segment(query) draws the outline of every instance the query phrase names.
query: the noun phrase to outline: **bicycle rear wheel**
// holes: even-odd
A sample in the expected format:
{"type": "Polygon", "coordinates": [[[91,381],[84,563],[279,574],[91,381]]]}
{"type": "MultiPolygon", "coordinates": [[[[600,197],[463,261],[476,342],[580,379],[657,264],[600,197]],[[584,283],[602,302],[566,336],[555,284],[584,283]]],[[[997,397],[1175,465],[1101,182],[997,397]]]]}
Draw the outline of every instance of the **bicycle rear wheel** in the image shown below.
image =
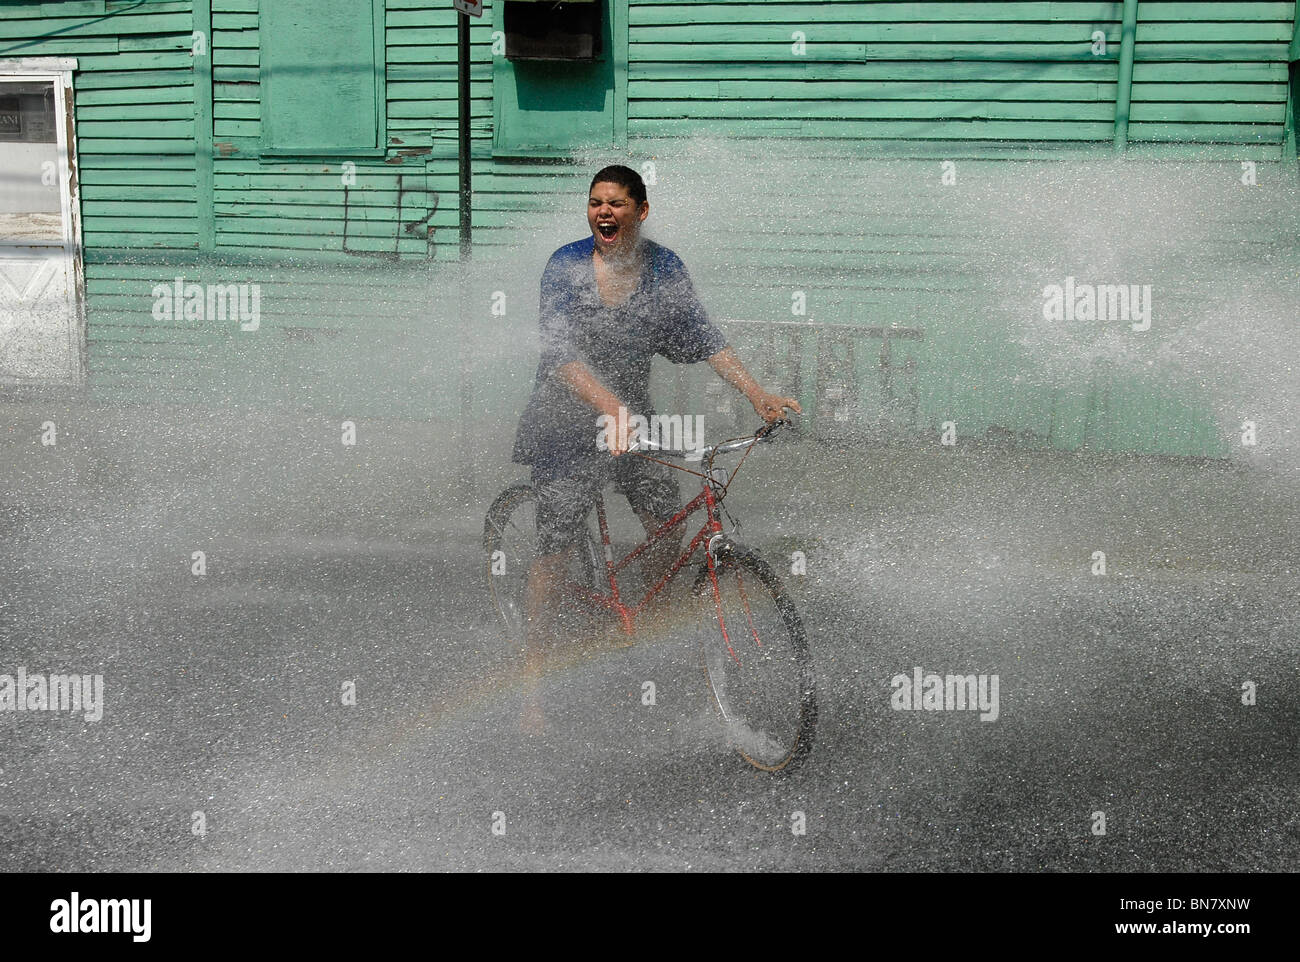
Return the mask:
{"type": "MultiPolygon", "coordinates": [[[[530,569],[538,557],[536,523],[536,493],[531,485],[522,483],[508,488],[495,499],[486,516],[484,530],[484,542],[486,573],[493,606],[510,641],[522,647],[526,640],[527,612],[527,587],[530,569]]],[[[589,516],[583,523],[583,533],[569,567],[569,578],[594,588],[600,587],[604,576],[603,553],[589,516]]]]}
{"type": "Polygon", "coordinates": [[[717,561],[713,578],[703,571],[695,589],[701,618],[713,621],[704,631],[703,656],[704,669],[731,744],[750,765],[771,773],[792,771],[812,748],[817,712],[811,657],[800,616],[769,566],[758,557],[741,549],[717,561]]]}

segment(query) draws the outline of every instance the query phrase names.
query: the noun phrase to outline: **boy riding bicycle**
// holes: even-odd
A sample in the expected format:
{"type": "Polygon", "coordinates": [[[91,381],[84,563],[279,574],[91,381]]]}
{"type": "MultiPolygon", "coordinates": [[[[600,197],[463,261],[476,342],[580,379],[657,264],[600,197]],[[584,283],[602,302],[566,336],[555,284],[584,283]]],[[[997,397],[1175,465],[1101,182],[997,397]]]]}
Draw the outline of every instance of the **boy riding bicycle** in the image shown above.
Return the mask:
{"type": "Polygon", "coordinates": [[[535,690],[548,630],[546,612],[561,583],[583,519],[604,483],[615,482],[649,535],[671,519],[681,506],[678,485],[665,466],[640,458],[626,457],[628,438],[613,436],[606,452],[598,444],[598,418],[640,415],[648,420],[654,413],[648,390],[652,355],[659,354],[678,364],[706,360],[721,377],[743,394],[766,423],[782,418],[786,408],[801,412],[797,399],[768,393],[754,380],[703,309],[682,260],[669,249],[640,236],[640,226],[650,212],[643,181],[635,171],[617,164],[598,171],[590,185],[587,214],[592,237],[563,246],[552,255],[542,275],[540,314],[541,355],[534,390],[518,426],[513,461],[530,465],[537,499],[536,518],[539,557],[528,572],[526,648],[531,692],[520,723],[526,731],[540,731],[544,721],[535,690]]]}

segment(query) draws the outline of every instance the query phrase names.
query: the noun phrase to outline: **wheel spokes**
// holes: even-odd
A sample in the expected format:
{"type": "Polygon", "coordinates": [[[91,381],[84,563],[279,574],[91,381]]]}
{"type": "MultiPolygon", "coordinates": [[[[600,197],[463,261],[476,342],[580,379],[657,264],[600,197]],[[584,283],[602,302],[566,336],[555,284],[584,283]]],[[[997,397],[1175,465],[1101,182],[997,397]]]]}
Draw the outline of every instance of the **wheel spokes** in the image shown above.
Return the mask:
{"type": "Polygon", "coordinates": [[[717,566],[714,572],[715,604],[707,610],[716,617],[711,641],[706,640],[706,669],[731,742],[749,762],[766,771],[782,770],[798,753],[805,719],[804,677],[802,636],[795,633],[777,599],[776,590],[749,563],[741,562],[717,566]],[[754,648],[741,650],[741,633],[747,632],[754,648]]]}

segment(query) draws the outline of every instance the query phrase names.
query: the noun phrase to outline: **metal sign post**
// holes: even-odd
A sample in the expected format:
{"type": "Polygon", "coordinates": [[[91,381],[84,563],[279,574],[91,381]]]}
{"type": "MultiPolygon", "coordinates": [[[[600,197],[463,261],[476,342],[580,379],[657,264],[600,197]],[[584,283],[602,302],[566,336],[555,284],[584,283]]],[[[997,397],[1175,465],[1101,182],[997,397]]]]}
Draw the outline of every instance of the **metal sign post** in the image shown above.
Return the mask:
{"type": "MultiPolygon", "coordinates": [[[[483,0],[452,0],[457,11],[458,77],[459,228],[459,258],[462,265],[458,271],[458,319],[463,322],[468,310],[468,283],[466,262],[469,258],[472,242],[471,203],[470,79],[469,16],[481,17],[483,13],[483,0]]],[[[460,442],[462,481],[472,485],[476,464],[476,449],[473,431],[474,389],[472,349],[468,340],[461,344],[459,399],[460,409],[460,442]]]]}
{"type": "Polygon", "coordinates": [[[454,7],[460,14],[458,19],[458,133],[459,179],[459,256],[462,261],[468,258],[472,241],[471,206],[470,108],[470,83],[469,16],[481,17],[483,13],[483,0],[453,0],[454,7]]]}

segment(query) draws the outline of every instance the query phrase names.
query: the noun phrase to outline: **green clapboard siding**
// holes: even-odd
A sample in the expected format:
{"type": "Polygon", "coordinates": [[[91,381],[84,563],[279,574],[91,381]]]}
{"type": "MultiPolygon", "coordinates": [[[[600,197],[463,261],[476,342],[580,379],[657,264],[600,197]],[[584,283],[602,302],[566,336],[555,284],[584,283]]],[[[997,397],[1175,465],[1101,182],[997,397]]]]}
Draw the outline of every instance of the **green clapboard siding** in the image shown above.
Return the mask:
{"type": "Polygon", "coordinates": [[[1130,141],[1207,141],[1249,144],[1280,142],[1285,118],[1286,86],[1280,70],[1275,72],[1276,80],[1258,81],[1240,71],[1252,65],[1283,67],[1287,58],[1282,50],[1290,41],[1294,27],[1295,5],[1287,3],[1246,2],[1214,4],[1183,4],[1162,0],[1145,0],[1139,2],[1131,117],[1128,133],[1130,141]],[[1190,85],[1153,81],[1148,68],[1166,60],[1181,61],[1188,81],[1215,86],[1215,103],[1209,103],[1190,85]]]}
{"type": "Polygon", "coordinates": [[[0,57],[77,56],[80,70],[74,75],[84,239],[87,246],[103,245],[136,248],[192,248],[197,241],[194,147],[194,107],[190,51],[193,20],[189,2],[153,2],[138,4],[70,3],[6,3],[0,6],[0,57]]]}
{"type": "MultiPolygon", "coordinates": [[[[859,138],[869,140],[964,140],[1105,142],[1112,138],[1122,3],[880,3],[824,2],[756,4],[632,2],[630,12],[629,135],[662,138],[712,132],[735,136],[859,138]],[[1105,52],[1093,48],[1095,33],[1105,36],[1105,52]]],[[[1138,6],[1130,140],[1280,144],[1285,106],[1285,47],[1291,38],[1294,4],[1277,2],[1181,3],[1144,0],[1138,6]],[[1206,103],[1207,89],[1177,90],[1184,79],[1213,86],[1216,109],[1206,103]],[[1255,65],[1276,68],[1266,73],[1249,71],[1255,65]]]]}
{"type": "MultiPolygon", "coordinates": [[[[923,339],[894,342],[899,370],[912,363],[913,431],[956,420],[962,436],[1012,435],[1059,447],[1203,454],[1220,450],[1206,397],[1113,360],[1116,330],[1094,329],[1091,341],[1062,343],[1032,322],[1037,288],[1093,263],[1065,252],[1026,252],[1022,223],[997,219],[998,198],[1023,196],[1020,175],[1050,185],[1113,162],[1117,101],[1130,94],[1126,152],[1133,157],[1196,162],[1236,186],[1242,159],[1258,161],[1263,178],[1281,176],[1295,2],[1139,2],[1130,88],[1120,67],[1123,3],[1094,0],[867,2],[860,0],[615,0],[597,112],[554,123],[573,142],[589,118],[600,128],[601,149],[544,144],[546,98],[491,53],[496,5],[471,23],[474,280],[464,306],[452,296],[458,235],[456,15],[446,0],[81,0],[0,4],[0,57],[74,55],[93,385],[107,397],[270,402],[291,393],[305,404],[413,413],[472,409],[490,426],[518,409],[532,379],[537,278],[551,250],[586,233],[581,201],[594,167],[625,161],[649,176],[655,235],[684,254],[709,308],[766,377],[780,383],[801,359],[808,410],[830,403],[815,387],[837,363],[872,391],[879,380],[880,337],[861,339],[850,361],[833,328],[924,329],[923,339]],[[186,282],[260,284],[263,320],[255,333],[224,322],[155,319],[151,290],[183,273],[186,282]],[[494,365],[509,387],[486,396],[456,392],[457,351],[494,365]],[[505,137],[514,156],[493,156],[501,116],[526,103],[533,112],[524,138],[505,137]],[[795,319],[830,333],[791,335],[779,323],[795,319]],[[207,30],[205,62],[191,54],[194,30],[207,30]],[[941,163],[957,164],[956,185],[941,186],[941,163]],[[808,315],[791,315],[792,291],[807,297],[808,315]],[[1024,256],[1020,272],[989,257],[1024,256]],[[510,307],[503,318],[489,309],[498,293],[510,307]]],[[[1233,195],[1193,255],[1150,262],[1164,320],[1147,339],[1124,342],[1139,366],[1203,317],[1214,291],[1179,290],[1178,278],[1219,277],[1234,264],[1243,272],[1295,250],[1274,209],[1233,195]]],[[[666,384],[693,397],[706,390],[708,372],[673,372],[666,384]]]]}

